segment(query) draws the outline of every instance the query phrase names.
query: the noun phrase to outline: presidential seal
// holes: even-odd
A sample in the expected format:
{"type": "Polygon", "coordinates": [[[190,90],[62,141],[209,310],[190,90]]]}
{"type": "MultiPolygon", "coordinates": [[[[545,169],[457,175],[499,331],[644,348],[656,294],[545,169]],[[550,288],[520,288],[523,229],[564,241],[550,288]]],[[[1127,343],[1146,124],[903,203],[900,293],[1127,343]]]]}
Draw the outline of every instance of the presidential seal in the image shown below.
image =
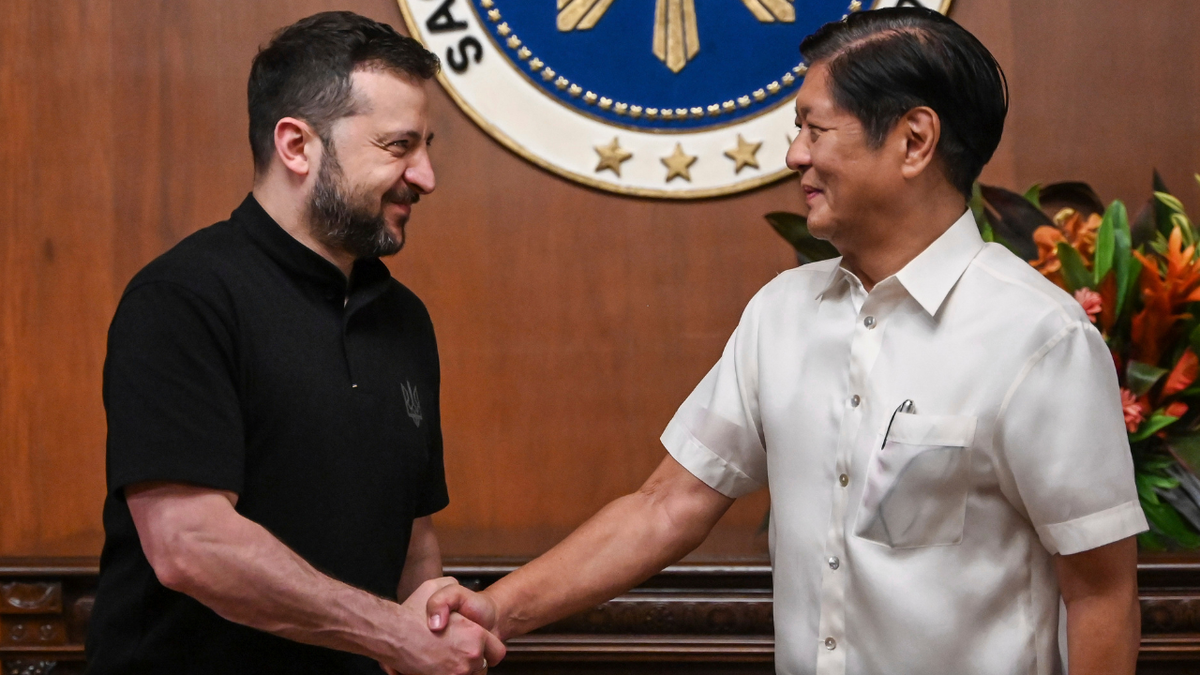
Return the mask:
{"type": "Polygon", "coordinates": [[[859,0],[397,0],[410,33],[443,59],[440,83],[469,117],[506,147],[543,168],[586,185],[623,194],[669,198],[697,198],[728,194],[760,186],[788,175],[784,157],[795,132],[792,100],[806,70],[797,49],[802,39],[823,24],[855,12],[887,6],[919,4],[945,13],[951,0],[879,0],[865,8],[859,0]]]}

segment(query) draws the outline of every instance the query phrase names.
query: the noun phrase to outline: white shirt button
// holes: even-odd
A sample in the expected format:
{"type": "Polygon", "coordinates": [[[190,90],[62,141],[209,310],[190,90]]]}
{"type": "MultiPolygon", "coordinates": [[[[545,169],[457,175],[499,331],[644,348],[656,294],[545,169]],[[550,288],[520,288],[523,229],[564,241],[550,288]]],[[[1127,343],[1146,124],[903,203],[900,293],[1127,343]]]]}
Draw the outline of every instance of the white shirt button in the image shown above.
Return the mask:
{"type": "Polygon", "coordinates": [[[876,319],[872,316],[867,316],[864,320],[864,326],[869,329],[872,329],[876,324],[876,319]]]}
{"type": "Polygon", "coordinates": [[[839,482],[841,486],[846,487],[849,482],[849,476],[843,473],[839,477],[839,482]]]}
{"type": "Polygon", "coordinates": [[[858,395],[853,395],[850,400],[850,405],[855,408],[859,405],[861,400],[858,395]]]}
{"type": "Polygon", "coordinates": [[[827,561],[830,568],[834,570],[838,569],[840,565],[840,561],[838,557],[834,556],[830,556],[827,561]]]}
{"type": "Polygon", "coordinates": [[[824,640],[824,644],[827,650],[834,650],[836,647],[836,641],[833,637],[828,637],[824,640]]]}

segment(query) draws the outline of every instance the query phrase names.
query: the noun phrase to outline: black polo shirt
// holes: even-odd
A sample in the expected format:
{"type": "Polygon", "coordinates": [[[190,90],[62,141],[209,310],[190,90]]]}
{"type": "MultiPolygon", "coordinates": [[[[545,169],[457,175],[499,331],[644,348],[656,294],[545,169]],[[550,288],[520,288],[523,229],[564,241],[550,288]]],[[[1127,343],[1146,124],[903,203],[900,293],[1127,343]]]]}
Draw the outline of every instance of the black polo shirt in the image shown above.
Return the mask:
{"type": "Polygon", "coordinates": [[[106,532],[98,591],[88,636],[89,674],[380,673],[378,665],[366,658],[293,642],[223,620],[199,602],[161,586],[145,558],[123,494],[125,486],[152,480],[187,483],[238,493],[237,512],[263,526],[321,572],[378,595],[395,598],[414,520],[447,506],[439,412],[439,365],[432,323],[420,299],[391,277],[379,259],[358,260],[349,280],[333,265],[283,231],[251,196],[226,221],[196,232],[142,270],[127,287],[111,325],[104,374],[104,401],[108,418],[106,532]]]}

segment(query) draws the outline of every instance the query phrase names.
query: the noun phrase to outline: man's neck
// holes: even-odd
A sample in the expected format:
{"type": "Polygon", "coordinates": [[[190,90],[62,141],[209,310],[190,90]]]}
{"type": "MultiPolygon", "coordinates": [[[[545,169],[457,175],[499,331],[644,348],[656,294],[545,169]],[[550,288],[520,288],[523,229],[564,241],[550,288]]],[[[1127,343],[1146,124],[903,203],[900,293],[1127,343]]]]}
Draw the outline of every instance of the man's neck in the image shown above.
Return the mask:
{"type": "Polygon", "coordinates": [[[306,207],[307,201],[302,194],[277,189],[265,181],[255,185],[252,194],[260,205],[277,224],[296,240],[334,265],[349,279],[355,260],[351,254],[341,250],[330,248],[313,236],[306,207]]]}
{"type": "Polygon", "coordinates": [[[844,247],[842,265],[857,276],[868,292],[876,283],[897,273],[947,231],[966,212],[966,202],[961,195],[955,193],[939,199],[916,200],[906,208],[894,213],[880,214],[876,222],[866,223],[856,230],[864,235],[844,247]]]}

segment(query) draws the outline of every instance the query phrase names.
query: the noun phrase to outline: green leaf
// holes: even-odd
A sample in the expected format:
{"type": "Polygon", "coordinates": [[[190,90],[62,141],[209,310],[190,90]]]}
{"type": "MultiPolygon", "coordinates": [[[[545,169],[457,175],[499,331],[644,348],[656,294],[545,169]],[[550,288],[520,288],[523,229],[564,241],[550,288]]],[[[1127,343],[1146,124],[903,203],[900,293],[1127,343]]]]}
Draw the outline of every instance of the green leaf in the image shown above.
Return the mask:
{"type": "Polygon", "coordinates": [[[1167,237],[1176,226],[1181,229],[1185,245],[1192,243],[1195,239],[1190,223],[1187,219],[1183,205],[1178,198],[1165,191],[1155,190],[1153,200],[1157,226],[1160,233],[1167,237]]]}
{"type": "Polygon", "coordinates": [[[1186,247],[1195,243],[1195,233],[1191,222],[1185,214],[1175,213],[1170,216],[1170,218],[1173,228],[1179,228],[1181,232],[1183,244],[1186,247]]]}
{"type": "MultiPolygon", "coordinates": [[[[1023,195],[1025,199],[1026,199],[1038,209],[1042,208],[1040,203],[1041,183],[1031,186],[1023,195]]],[[[1200,181],[1200,175],[1196,178],[1200,181]]]]}
{"type": "Polygon", "coordinates": [[[1173,213],[1180,214],[1186,213],[1184,207],[1180,200],[1174,196],[1166,192],[1155,191],[1154,194],[1155,199],[1161,203],[1173,213]]]}
{"type": "Polygon", "coordinates": [[[1129,435],[1129,440],[1130,444],[1142,441],[1178,420],[1178,417],[1170,416],[1160,411],[1155,411],[1150,417],[1144,421],[1135,433],[1129,435]]]}
{"type": "Polygon", "coordinates": [[[986,242],[995,242],[995,236],[994,231],[990,223],[986,220],[986,216],[980,228],[980,232],[982,239],[986,242]]]}
{"type": "Polygon", "coordinates": [[[1134,360],[1130,360],[1127,365],[1126,372],[1126,377],[1129,388],[1135,396],[1141,396],[1147,393],[1162,377],[1168,373],[1166,369],[1134,360]]]}
{"type": "Polygon", "coordinates": [[[1114,205],[1110,207],[1105,213],[1097,234],[1095,253],[1093,264],[1093,285],[1098,288],[1101,282],[1112,268],[1114,256],[1115,240],[1114,205]]]}
{"type": "Polygon", "coordinates": [[[1147,531],[1137,535],[1137,540],[1139,548],[1150,551],[1160,552],[1166,550],[1167,546],[1160,536],[1152,532],[1147,531]]]}
{"type": "Polygon", "coordinates": [[[814,262],[838,257],[840,254],[834,246],[826,241],[811,236],[793,243],[795,250],[809,262],[814,262]]]}
{"type": "Polygon", "coordinates": [[[1122,299],[1120,296],[1118,301],[1123,311],[1132,309],[1140,296],[1140,287],[1138,280],[1143,267],[1141,261],[1131,256],[1129,260],[1130,267],[1129,271],[1128,288],[1122,299]]]}
{"type": "Polygon", "coordinates": [[[834,247],[827,242],[815,238],[808,231],[806,219],[798,214],[786,212],[769,212],[765,217],[774,230],[787,241],[800,255],[806,259],[804,262],[812,262],[832,258],[840,255],[834,247]]]}
{"type": "Polygon", "coordinates": [[[1082,258],[1076,249],[1064,242],[1059,242],[1057,246],[1057,254],[1062,266],[1063,277],[1070,291],[1073,292],[1081,288],[1092,286],[1092,274],[1086,267],[1082,258]]]}
{"type": "Polygon", "coordinates": [[[1186,434],[1188,435],[1172,436],[1168,441],[1171,449],[1183,462],[1187,468],[1194,473],[1200,470],[1200,434],[1186,434]]]}
{"type": "Polygon", "coordinates": [[[1154,486],[1147,481],[1148,475],[1143,473],[1137,473],[1135,476],[1135,485],[1140,498],[1143,504],[1151,504],[1156,505],[1160,503],[1160,498],[1153,488],[1154,486]]]}
{"type": "Polygon", "coordinates": [[[976,182],[972,186],[972,194],[969,202],[969,206],[974,216],[978,226],[982,229],[986,225],[990,226],[986,214],[980,183],[976,182]]]}
{"type": "Polygon", "coordinates": [[[1200,546],[1200,536],[1193,531],[1173,507],[1163,502],[1148,503],[1143,498],[1142,506],[1148,521],[1153,525],[1158,532],[1169,537],[1185,548],[1195,548],[1200,546]]]}
{"type": "Polygon", "coordinates": [[[776,232],[791,244],[809,235],[806,218],[798,214],[787,212],[770,212],[764,217],[776,232]]]}
{"type": "Polygon", "coordinates": [[[1120,316],[1125,304],[1125,300],[1131,281],[1136,281],[1136,277],[1131,277],[1130,273],[1132,265],[1131,240],[1130,228],[1127,211],[1123,203],[1118,200],[1113,202],[1105,213],[1104,220],[1112,223],[1113,231],[1113,247],[1112,264],[1115,276],[1116,296],[1116,305],[1114,309],[1114,316],[1120,316]]]}

